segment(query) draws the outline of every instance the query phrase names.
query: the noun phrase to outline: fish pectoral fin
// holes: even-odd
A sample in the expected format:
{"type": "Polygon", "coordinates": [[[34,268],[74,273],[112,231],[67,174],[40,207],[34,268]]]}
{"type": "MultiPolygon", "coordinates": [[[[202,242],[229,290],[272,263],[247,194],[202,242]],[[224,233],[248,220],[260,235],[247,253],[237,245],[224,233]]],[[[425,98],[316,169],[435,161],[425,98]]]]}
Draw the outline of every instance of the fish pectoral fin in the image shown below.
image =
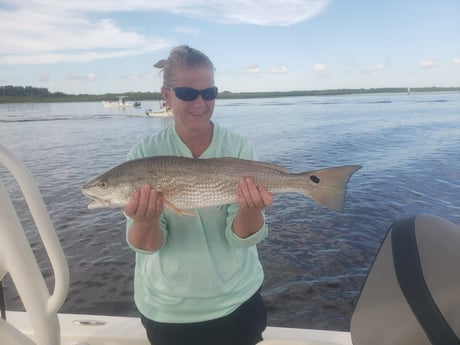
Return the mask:
{"type": "Polygon", "coordinates": [[[184,215],[191,216],[197,216],[197,214],[190,212],[185,211],[178,208],[171,202],[170,201],[165,199],[164,201],[165,205],[175,212],[177,214],[181,216],[186,216],[184,215]]]}

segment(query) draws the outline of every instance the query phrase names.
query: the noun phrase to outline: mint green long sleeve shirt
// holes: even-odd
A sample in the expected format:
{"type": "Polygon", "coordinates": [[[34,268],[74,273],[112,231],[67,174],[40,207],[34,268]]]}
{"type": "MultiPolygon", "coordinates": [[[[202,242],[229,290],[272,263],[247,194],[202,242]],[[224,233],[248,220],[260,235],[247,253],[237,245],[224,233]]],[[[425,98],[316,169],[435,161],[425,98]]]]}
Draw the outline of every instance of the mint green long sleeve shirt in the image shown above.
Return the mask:
{"type": "MultiPolygon", "coordinates": [[[[137,308],[146,317],[158,322],[183,323],[206,321],[224,316],[232,312],[253,295],[261,286],[264,276],[263,270],[259,260],[256,245],[267,236],[268,228],[265,223],[259,231],[244,239],[239,237],[233,232],[232,225],[238,207],[237,203],[225,206],[205,208],[193,211],[197,216],[179,216],[166,207],[159,222],[164,236],[163,246],[157,251],[152,252],[139,249],[129,244],[136,254],[134,289],[134,297],[137,308]]],[[[128,159],[151,156],[166,155],[192,157],[191,152],[178,136],[173,124],[151,137],[146,138],[132,148],[128,155],[128,159]]],[[[240,136],[214,124],[212,143],[200,158],[224,157],[235,157],[247,159],[255,159],[255,155],[250,144],[240,136]]],[[[127,217],[127,233],[133,220],[127,217]]]]}

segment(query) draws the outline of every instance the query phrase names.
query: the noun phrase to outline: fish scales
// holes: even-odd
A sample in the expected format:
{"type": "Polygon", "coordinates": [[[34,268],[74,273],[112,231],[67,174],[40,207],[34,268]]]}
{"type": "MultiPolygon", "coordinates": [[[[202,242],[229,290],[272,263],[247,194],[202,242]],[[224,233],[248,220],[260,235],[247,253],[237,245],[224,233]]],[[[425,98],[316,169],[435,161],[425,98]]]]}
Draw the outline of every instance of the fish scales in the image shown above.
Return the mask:
{"type": "Polygon", "coordinates": [[[247,177],[253,178],[256,184],[265,186],[271,193],[293,192],[305,195],[331,209],[340,211],[343,207],[346,184],[353,173],[362,167],[355,165],[337,167],[302,173],[290,173],[282,167],[269,163],[232,158],[195,159],[182,157],[168,156],[140,158],[125,162],[103,174],[85,185],[82,190],[85,195],[94,200],[89,208],[106,207],[122,207],[127,204],[132,193],[139,190],[141,186],[147,184],[161,192],[165,200],[177,210],[184,210],[223,205],[236,202],[238,185],[242,178],[247,177]]]}
{"type": "MultiPolygon", "coordinates": [[[[297,179],[293,179],[288,173],[268,164],[260,164],[256,162],[230,158],[184,160],[179,157],[162,157],[151,161],[153,164],[149,167],[150,171],[149,175],[153,177],[149,184],[163,193],[164,197],[174,204],[178,209],[193,209],[232,203],[237,201],[237,191],[238,185],[242,178],[251,176],[257,184],[261,184],[273,192],[279,192],[290,186],[294,186],[297,179]],[[158,161],[162,164],[157,165],[158,161]]],[[[294,188],[300,190],[300,185],[294,188]]]]}

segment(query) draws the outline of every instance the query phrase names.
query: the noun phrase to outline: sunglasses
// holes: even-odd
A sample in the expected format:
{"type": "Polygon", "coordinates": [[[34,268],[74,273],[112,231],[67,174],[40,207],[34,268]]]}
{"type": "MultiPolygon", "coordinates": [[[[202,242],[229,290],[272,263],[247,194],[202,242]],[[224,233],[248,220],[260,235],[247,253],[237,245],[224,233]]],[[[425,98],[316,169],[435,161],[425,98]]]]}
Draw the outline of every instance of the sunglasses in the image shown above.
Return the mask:
{"type": "Polygon", "coordinates": [[[199,90],[187,87],[163,87],[166,89],[174,91],[177,98],[183,101],[193,101],[197,99],[200,94],[202,96],[203,100],[208,101],[214,100],[218,94],[218,87],[212,87],[201,90],[199,90]]]}

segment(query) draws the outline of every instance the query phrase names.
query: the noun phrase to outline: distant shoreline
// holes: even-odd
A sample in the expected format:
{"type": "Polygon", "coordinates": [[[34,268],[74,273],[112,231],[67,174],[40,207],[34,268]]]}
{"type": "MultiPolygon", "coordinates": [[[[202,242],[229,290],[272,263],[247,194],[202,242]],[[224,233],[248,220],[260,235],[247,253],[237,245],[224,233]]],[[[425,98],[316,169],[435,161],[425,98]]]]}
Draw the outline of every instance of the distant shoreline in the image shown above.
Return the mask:
{"type": "MultiPolygon", "coordinates": [[[[118,97],[123,96],[132,101],[139,101],[162,100],[161,92],[129,92],[116,94],[108,93],[101,95],[80,94],[76,95],[67,94],[60,92],[50,92],[45,88],[14,86],[0,86],[0,104],[7,103],[24,103],[39,102],[43,103],[66,102],[85,102],[109,100],[115,101],[118,97]]],[[[390,93],[412,93],[435,92],[460,92],[460,87],[424,87],[412,88],[395,87],[389,88],[332,89],[322,90],[298,91],[279,91],[257,92],[237,92],[223,91],[219,93],[218,99],[237,99],[260,98],[293,97],[304,96],[323,96],[340,95],[363,94],[390,93]]]]}

